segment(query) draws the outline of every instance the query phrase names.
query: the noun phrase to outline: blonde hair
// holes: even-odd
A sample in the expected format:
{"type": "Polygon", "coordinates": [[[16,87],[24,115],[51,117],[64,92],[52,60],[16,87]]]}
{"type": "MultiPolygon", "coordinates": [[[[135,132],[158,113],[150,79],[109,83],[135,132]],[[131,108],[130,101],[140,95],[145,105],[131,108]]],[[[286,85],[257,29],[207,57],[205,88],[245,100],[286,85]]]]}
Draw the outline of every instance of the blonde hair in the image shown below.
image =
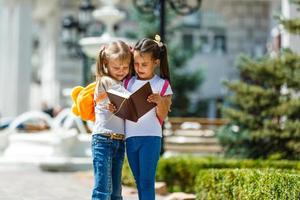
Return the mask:
{"type": "Polygon", "coordinates": [[[123,61],[129,59],[130,61],[130,72],[131,74],[133,56],[130,47],[124,42],[119,40],[110,43],[102,48],[99,53],[96,66],[96,80],[100,80],[101,76],[108,75],[109,77],[108,71],[106,66],[109,60],[114,59],[119,59],[123,61]]]}

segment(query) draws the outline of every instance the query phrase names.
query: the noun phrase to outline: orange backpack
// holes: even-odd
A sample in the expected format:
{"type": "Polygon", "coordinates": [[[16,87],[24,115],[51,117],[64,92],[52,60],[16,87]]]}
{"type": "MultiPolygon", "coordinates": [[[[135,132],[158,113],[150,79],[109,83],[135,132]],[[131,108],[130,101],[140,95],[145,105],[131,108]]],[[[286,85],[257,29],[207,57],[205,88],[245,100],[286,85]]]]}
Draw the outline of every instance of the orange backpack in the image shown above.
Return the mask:
{"type": "Polygon", "coordinates": [[[73,114],[79,117],[83,120],[88,121],[95,121],[94,104],[94,93],[96,85],[96,82],[94,82],[85,87],[85,88],[81,86],[77,86],[72,89],[71,96],[73,102],[72,109],[71,109],[73,114]]]}

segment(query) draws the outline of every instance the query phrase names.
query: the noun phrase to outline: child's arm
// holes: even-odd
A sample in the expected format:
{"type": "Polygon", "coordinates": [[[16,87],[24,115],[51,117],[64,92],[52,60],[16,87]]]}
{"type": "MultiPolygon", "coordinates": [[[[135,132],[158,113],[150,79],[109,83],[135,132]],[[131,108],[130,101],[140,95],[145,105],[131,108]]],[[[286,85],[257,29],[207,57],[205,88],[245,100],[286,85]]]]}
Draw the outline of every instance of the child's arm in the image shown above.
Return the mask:
{"type": "MultiPolygon", "coordinates": [[[[114,85],[116,84],[116,80],[115,82],[112,78],[105,76],[103,77],[102,77],[100,81],[102,82],[100,82],[101,86],[100,89],[101,89],[99,93],[100,93],[99,95],[100,101],[106,99],[108,97],[106,91],[114,85]]],[[[113,113],[117,111],[116,107],[111,103],[110,102],[104,107],[108,110],[113,113]]]]}
{"type": "Polygon", "coordinates": [[[157,104],[156,109],[156,113],[159,118],[159,119],[164,120],[167,116],[171,106],[172,102],[172,96],[170,95],[163,96],[163,97],[158,94],[159,93],[154,93],[149,96],[147,100],[150,102],[156,103],[157,104]]]}

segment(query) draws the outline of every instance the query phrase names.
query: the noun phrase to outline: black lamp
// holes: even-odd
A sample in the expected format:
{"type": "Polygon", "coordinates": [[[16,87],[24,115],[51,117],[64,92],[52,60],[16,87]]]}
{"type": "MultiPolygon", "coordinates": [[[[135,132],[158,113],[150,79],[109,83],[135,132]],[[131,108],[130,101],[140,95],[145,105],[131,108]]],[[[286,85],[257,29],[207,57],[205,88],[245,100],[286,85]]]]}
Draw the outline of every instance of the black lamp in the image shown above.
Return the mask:
{"type": "MultiPolygon", "coordinates": [[[[75,16],[70,15],[66,16],[63,20],[62,25],[63,28],[62,33],[62,37],[63,41],[71,51],[69,52],[75,52],[73,48],[81,48],[78,44],[79,39],[82,37],[88,36],[88,28],[92,23],[93,22],[92,13],[95,8],[92,4],[90,0],[82,0],[80,4],[79,9],[78,18],[73,17],[75,16]]],[[[70,55],[73,56],[75,55],[70,55]]]]}
{"type": "Polygon", "coordinates": [[[71,57],[78,57],[82,59],[83,63],[83,83],[85,86],[88,82],[89,78],[89,59],[83,52],[80,45],[79,46],[79,41],[81,38],[89,36],[89,28],[93,26],[94,22],[93,19],[92,14],[95,8],[92,4],[91,0],[82,0],[79,7],[78,17],[77,18],[73,17],[75,16],[69,15],[63,18],[62,25],[62,39],[65,45],[67,46],[68,50],[68,55],[71,57]]]}
{"type": "Polygon", "coordinates": [[[77,35],[78,23],[76,19],[72,16],[70,15],[64,18],[62,24],[63,22],[63,27],[62,36],[63,42],[68,45],[68,46],[73,44],[77,39],[77,35]]]}
{"type": "Polygon", "coordinates": [[[78,19],[79,25],[82,27],[80,28],[85,28],[93,21],[92,12],[93,12],[95,8],[92,4],[90,0],[82,0],[79,9],[79,14],[78,19]]]}

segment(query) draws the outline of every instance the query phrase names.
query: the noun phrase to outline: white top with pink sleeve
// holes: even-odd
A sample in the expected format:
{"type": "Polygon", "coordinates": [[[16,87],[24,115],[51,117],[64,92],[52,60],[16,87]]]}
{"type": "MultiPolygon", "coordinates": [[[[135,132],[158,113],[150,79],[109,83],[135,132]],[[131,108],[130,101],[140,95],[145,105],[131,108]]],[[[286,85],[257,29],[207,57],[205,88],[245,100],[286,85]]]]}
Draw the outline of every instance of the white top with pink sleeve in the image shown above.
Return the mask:
{"type": "MultiPolygon", "coordinates": [[[[153,108],[136,122],[128,121],[130,120],[125,120],[125,130],[126,138],[127,138],[135,136],[157,136],[162,137],[162,127],[160,122],[156,114],[156,108],[153,108]]],[[[170,84],[168,84],[168,82],[156,75],[151,79],[149,80],[140,80],[135,76],[132,77],[129,81],[127,87],[126,87],[128,91],[132,93],[139,89],[141,87],[148,82],[150,82],[150,83],[153,93],[158,93],[164,96],[167,95],[172,95],[173,93],[170,84]],[[162,93],[163,90],[163,95],[162,93]]]]}

